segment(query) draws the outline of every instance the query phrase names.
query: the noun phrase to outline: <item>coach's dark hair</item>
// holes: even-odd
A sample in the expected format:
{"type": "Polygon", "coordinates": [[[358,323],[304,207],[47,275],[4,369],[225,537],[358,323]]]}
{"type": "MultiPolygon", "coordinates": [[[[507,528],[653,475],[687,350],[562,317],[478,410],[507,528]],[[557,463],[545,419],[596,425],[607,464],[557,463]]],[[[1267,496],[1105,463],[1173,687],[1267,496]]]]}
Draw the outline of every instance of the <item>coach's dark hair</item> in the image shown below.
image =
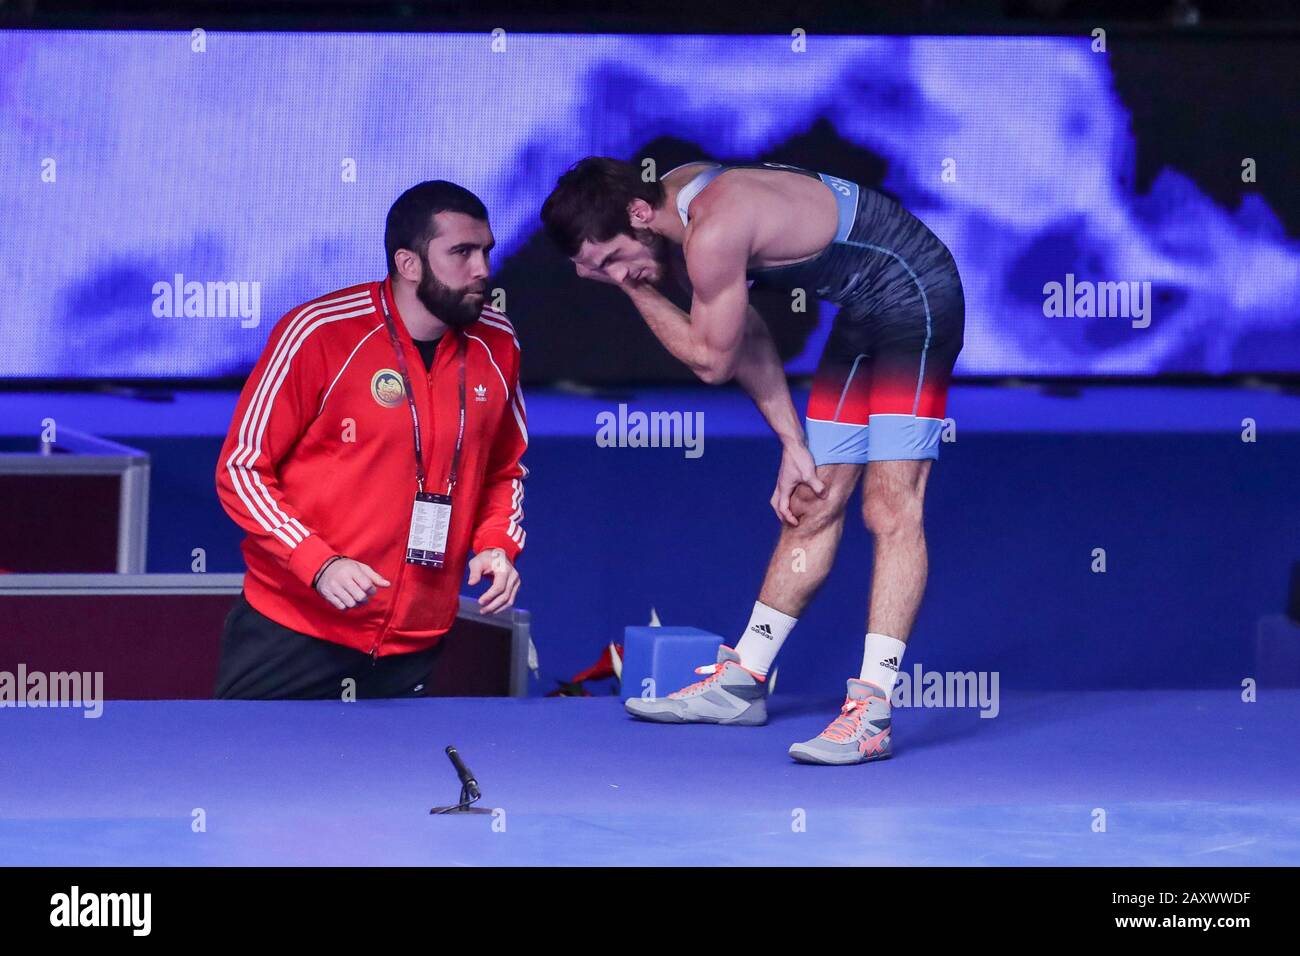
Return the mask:
{"type": "Polygon", "coordinates": [[[644,182],[639,166],[608,157],[591,156],[580,160],[561,176],[542,207],[541,216],[546,232],[567,257],[575,256],[584,241],[605,242],[620,234],[634,235],[628,220],[627,207],[632,200],[639,198],[657,208],[665,199],[664,187],[658,181],[644,182]]]}
{"type": "Polygon", "coordinates": [[[434,217],[437,213],[447,211],[461,213],[478,220],[488,221],[488,213],[482,201],[470,191],[454,183],[439,180],[421,182],[402,193],[389,210],[386,221],[384,240],[389,275],[396,275],[395,254],[399,249],[408,249],[422,254],[428,243],[437,233],[434,217]]]}

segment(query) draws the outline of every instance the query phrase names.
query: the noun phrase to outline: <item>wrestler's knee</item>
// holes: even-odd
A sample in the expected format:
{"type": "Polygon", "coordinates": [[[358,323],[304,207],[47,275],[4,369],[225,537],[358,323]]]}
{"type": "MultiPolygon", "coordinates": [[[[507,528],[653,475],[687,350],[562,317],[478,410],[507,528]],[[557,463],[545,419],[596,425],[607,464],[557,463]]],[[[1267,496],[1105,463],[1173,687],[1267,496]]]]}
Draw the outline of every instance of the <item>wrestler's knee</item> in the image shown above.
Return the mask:
{"type": "Polygon", "coordinates": [[[831,487],[825,497],[818,496],[810,487],[800,484],[791,495],[790,509],[799,522],[796,531],[806,534],[812,534],[818,532],[835,523],[842,520],[845,506],[845,497],[836,493],[831,487]]]}
{"type": "Polygon", "coordinates": [[[884,475],[869,476],[863,499],[863,519],[866,527],[873,535],[882,536],[917,533],[922,529],[924,504],[925,480],[918,480],[908,462],[906,466],[894,468],[884,475]]]}

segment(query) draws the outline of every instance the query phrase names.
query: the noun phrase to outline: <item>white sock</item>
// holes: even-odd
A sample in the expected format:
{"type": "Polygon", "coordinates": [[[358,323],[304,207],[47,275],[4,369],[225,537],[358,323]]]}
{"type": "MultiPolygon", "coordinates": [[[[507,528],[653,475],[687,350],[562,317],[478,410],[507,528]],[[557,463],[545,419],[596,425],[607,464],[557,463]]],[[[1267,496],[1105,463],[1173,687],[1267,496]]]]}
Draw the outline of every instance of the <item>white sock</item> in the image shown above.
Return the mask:
{"type": "Polygon", "coordinates": [[[797,618],[791,617],[760,602],[755,602],[749,624],[735,648],[741,659],[741,666],[761,676],[766,675],[783,643],[797,622],[797,618]]]}
{"type": "Polygon", "coordinates": [[[900,669],[906,644],[894,638],[879,633],[867,633],[865,640],[864,655],[860,676],[861,680],[877,685],[884,691],[887,699],[890,697],[900,669]]]}

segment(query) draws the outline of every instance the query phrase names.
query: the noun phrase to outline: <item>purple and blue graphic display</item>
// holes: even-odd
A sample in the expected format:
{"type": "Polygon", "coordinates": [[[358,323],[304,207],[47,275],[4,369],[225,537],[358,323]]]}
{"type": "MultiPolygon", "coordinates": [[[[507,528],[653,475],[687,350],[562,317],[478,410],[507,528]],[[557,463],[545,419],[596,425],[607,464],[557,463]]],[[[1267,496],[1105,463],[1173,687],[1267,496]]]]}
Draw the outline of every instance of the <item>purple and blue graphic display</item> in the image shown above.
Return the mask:
{"type": "MultiPolygon", "coordinates": [[[[1211,199],[1189,143],[1187,167],[1171,162],[1139,188],[1134,117],[1116,88],[1110,54],[1094,51],[1089,37],[809,37],[803,53],[786,37],[332,34],[41,31],[0,33],[0,279],[7,291],[0,313],[0,378],[215,377],[246,373],[281,313],[309,298],[383,274],[383,218],[398,193],[422,179],[451,178],[481,195],[490,211],[499,270],[538,244],[538,208],[562,170],[586,154],[641,158],[648,143],[670,138],[727,160],[779,157],[784,143],[826,141],[822,169],[892,193],[917,214],[954,251],[967,293],[966,343],[956,371],[965,375],[1146,375],[1300,371],[1300,244],[1262,193],[1246,186],[1237,204],[1211,199]]],[[[539,303],[554,310],[562,258],[511,271],[505,306],[549,377],[582,377],[579,341],[547,341],[539,303]]],[[[828,308],[788,355],[791,372],[812,372],[832,314],[828,308]]],[[[1245,166],[1217,173],[1241,181],[1245,166]]]]}

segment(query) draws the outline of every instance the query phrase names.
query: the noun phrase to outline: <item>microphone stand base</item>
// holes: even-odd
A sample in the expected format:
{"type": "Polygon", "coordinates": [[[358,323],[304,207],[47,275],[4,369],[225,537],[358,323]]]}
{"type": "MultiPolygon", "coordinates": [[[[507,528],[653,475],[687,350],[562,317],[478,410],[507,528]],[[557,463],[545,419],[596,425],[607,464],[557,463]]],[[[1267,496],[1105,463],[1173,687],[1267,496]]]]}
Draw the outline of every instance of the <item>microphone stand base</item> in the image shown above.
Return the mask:
{"type": "Polygon", "coordinates": [[[467,788],[463,786],[460,793],[459,804],[451,806],[430,808],[430,814],[491,814],[494,810],[490,808],[472,806],[482,797],[471,799],[467,788]]]}

